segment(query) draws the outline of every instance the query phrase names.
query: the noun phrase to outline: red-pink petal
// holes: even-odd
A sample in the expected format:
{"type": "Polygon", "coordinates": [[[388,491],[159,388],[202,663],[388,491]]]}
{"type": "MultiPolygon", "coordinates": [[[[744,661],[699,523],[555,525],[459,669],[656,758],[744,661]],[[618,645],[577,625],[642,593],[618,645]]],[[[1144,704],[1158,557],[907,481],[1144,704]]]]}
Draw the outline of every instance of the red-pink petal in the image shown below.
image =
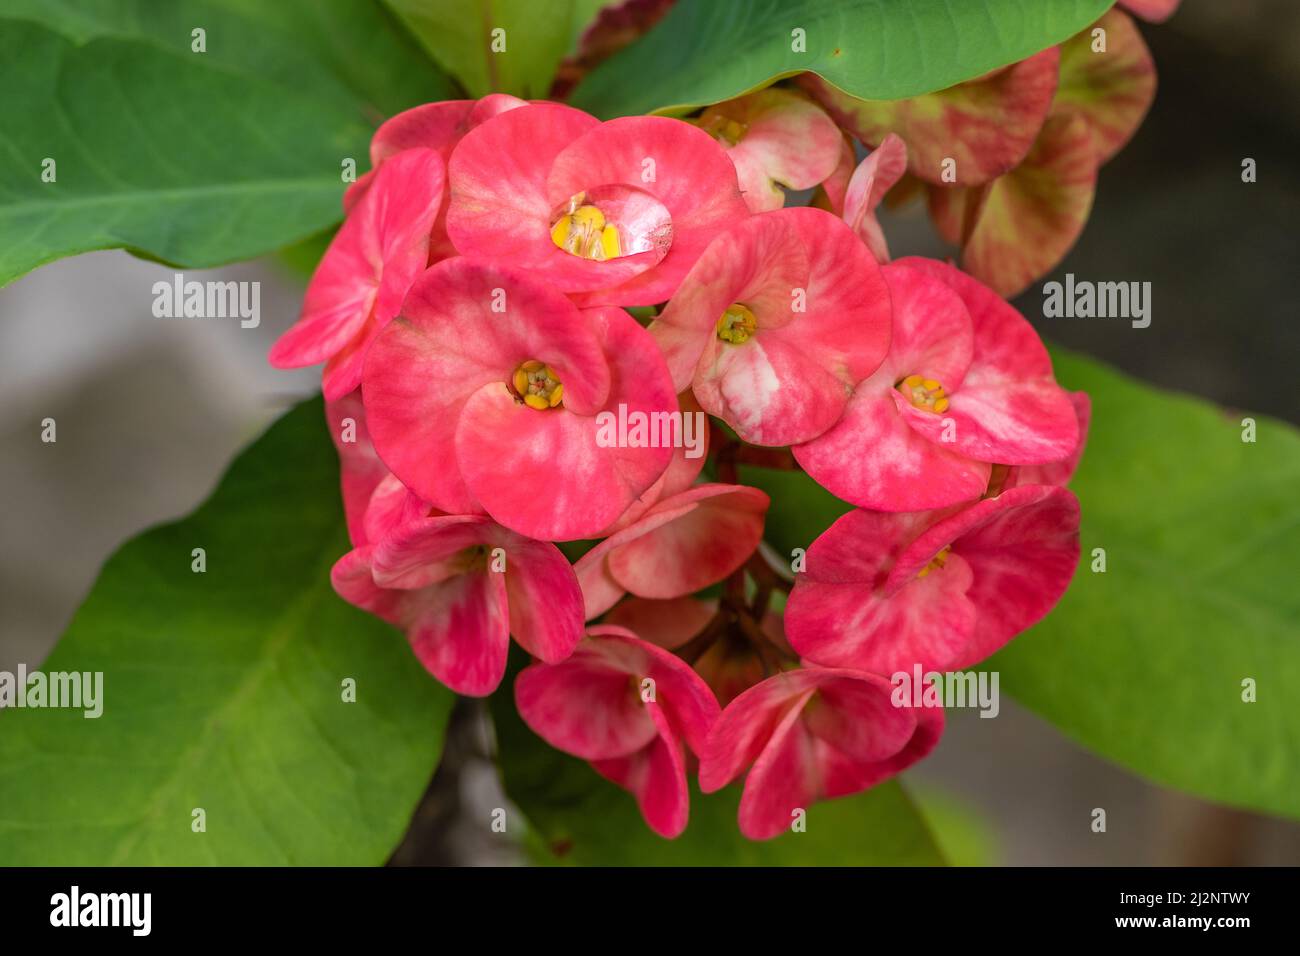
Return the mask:
{"type": "Polygon", "coordinates": [[[531,540],[515,534],[503,533],[497,543],[505,551],[506,567],[504,574],[509,603],[510,631],[517,642],[533,656],[547,662],[561,661],[571,654],[582,636],[584,619],[582,594],[573,568],[557,547],[551,543],[531,540]]]}
{"type": "Polygon", "coordinates": [[[702,589],[722,579],[742,565],[758,546],[769,499],[761,490],[737,485],[702,484],[664,500],[650,510],[647,519],[667,511],[674,518],[639,535],[637,524],[610,539],[620,542],[608,552],[607,562],[610,574],[626,590],[641,597],[664,599],[681,597],[702,589]]]}
{"type": "MultiPolygon", "coordinates": [[[[1031,150],[1019,167],[987,185],[974,205],[975,217],[965,231],[962,267],[1006,297],[1014,297],[1040,277],[1050,272],[1064,257],[1081,233],[1091,208],[1097,176],[1097,153],[1090,124],[1079,114],[1067,111],[1050,116],[1031,150]]],[[[944,194],[944,187],[936,186],[929,190],[932,202],[944,194]]],[[[960,196],[953,203],[970,201],[960,196]]]]}
{"type": "Polygon", "coordinates": [[[889,294],[875,260],[841,220],[819,209],[793,207],[753,217],[717,241],[700,260],[655,325],[677,380],[694,360],[693,388],[703,409],[726,420],[747,442],[778,446],[809,440],[832,425],[840,416],[854,385],[878,368],[889,347],[889,294]],[[743,343],[721,342],[716,333],[717,320],[732,303],[744,304],[754,314],[758,329],[743,343]]]}
{"type": "Polygon", "coordinates": [[[387,465],[414,491],[444,511],[458,514],[482,509],[463,480],[453,444],[462,411],[470,398],[487,384],[505,386],[521,362],[539,360],[556,370],[564,384],[565,407],[593,413],[609,395],[609,370],[595,332],[568,300],[552,289],[514,270],[461,258],[437,264],[416,281],[403,308],[403,321],[393,323],[376,338],[365,372],[365,402],[376,449],[387,465]]]}
{"type": "Polygon", "coordinates": [[[376,485],[366,506],[363,524],[365,540],[372,543],[379,543],[393,531],[414,520],[430,516],[431,506],[405,487],[395,475],[386,472],[385,477],[376,485]]]}
{"type": "Polygon", "coordinates": [[[763,747],[745,780],[738,813],[740,833],[753,840],[771,839],[790,829],[796,809],[807,810],[821,795],[820,774],[814,740],[801,720],[803,707],[816,692],[810,689],[785,712],[763,747]]]}
{"type": "Polygon", "coordinates": [[[455,576],[415,593],[419,598],[406,628],[413,650],[427,669],[451,690],[466,696],[486,696],[495,690],[504,676],[508,652],[508,605],[503,575],[483,571],[455,576]]]}
{"type": "Polygon", "coordinates": [[[897,135],[891,133],[886,135],[881,144],[866,157],[853,173],[847,186],[843,201],[843,218],[849,226],[866,244],[878,262],[887,263],[890,258],[886,241],[874,211],[888,191],[901,179],[907,168],[906,146],[897,135]]]}
{"type": "MultiPolygon", "coordinates": [[[[492,260],[521,269],[543,272],[565,292],[600,284],[600,266],[623,277],[647,266],[618,260],[597,263],[575,257],[556,246],[550,235],[558,207],[580,189],[554,200],[548,195],[547,178],[556,157],[585,132],[600,125],[596,119],[580,111],[559,104],[539,103],[508,111],[480,125],[462,138],[448,165],[449,200],[446,223],[449,236],[460,254],[492,260]]],[[[618,180],[601,180],[588,186],[612,184],[618,180]]]]}
{"type": "Polygon", "coordinates": [[[891,101],[855,99],[812,73],[802,75],[799,81],[824,105],[839,124],[869,146],[879,145],[890,131],[905,140],[910,155],[909,168],[915,176],[932,183],[951,182],[961,185],[977,185],[988,181],[1014,167],[1025,156],[1048,113],[1056,87],[1059,53],[1053,46],[1035,55],[985,76],[931,94],[891,101]],[[943,178],[949,168],[953,179],[943,178]]]}
{"type": "Polygon", "coordinates": [[[976,498],[987,488],[991,466],[956,453],[949,442],[937,442],[909,427],[896,406],[893,374],[883,370],[857,387],[838,423],[812,441],[791,449],[798,463],[812,478],[839,498],[862,507],[886,511],[918,511],[976,498]]]}
{"type": "Polygon", "coordinates": [[[1023,486],[1008,490],[996,498],[983,501],[950,519],[935,534],[953,537],[952,555],[963,558],[970,566],[974,580],[966,595],[977,611],[972,639],[949,665],[950,670],[968,668],[991,655],[1013,637],[1043,618],[1066,591],[1077,567],[1079,555],[1079,502],[1066,488],[1050,486],[1023,486]]]}
{"type": "Polygon", "coordinates": [[[841,137],[841,148],[839,161],[829,177],[823,181],[814,197],[812,205],[825,209],[836,215],[842,215],[848,186],[857,162],[853,139],[844,133],[841,137]]]}
{"type": "Polygon", "coordinates": [[[752,762],[742,795],[739,816],[740,831],[752,839],[768,839],[788,830],[798,809],[806,810],[817,800],[861,791],[899,772],[929,752],[937,741],[943,725],[942,710],[897,710],[890,706],[890,684],[885,678],[850,670],[807,668],[774,676],[737,697],[716,722],[701,759],[701,787],[707,792],[721,787],[752,762]]]}
{"type": "Polygon", "coordinates": [[[825,112],[802,95],[785,89],[770,87],[760,91],[709,107],[694,122],[706,131],[717,136],[735,166],[742,194],[751,212],[763,212],[781,208],[784,204],[784,189],[804,190],[816,186],[832,175],[839,160],[842,140],[839,129],[825,112]],[[734,145],[724,134],[730,124],[743,131],[734,145]]]}
{"type": "Polygon", "coordinates": [[[715,722],[700,754],[699,782],[702,792],[710,793],[720,789],[735,779],[756,760],[783,719],[793,709],[797,711],[815,690],[816,684],[810,670],[800,669],[777,674],[741,694],[732,701],[715,722]]]}
{"type": "Polygon", "coordinates": [[[498,522],[522,534],[541,539],[566,540],[590,537],[605,529],[665,471],[672,457],[672,447],[627,447],[605,441],[606,416],[616,417],[621,406],[629,416],[647,416],[675,409],[677,404],[667,371],[650,335],[621,309],[599,309],[582,313],[609,363],[610,383],[606,407],[594,416],[569,411],[567,376],[552,362],[566,387],[563,406],[539,411],[516,401],[502,382],[487,384],[468,400],[461,411],[455,441],[457,462],[472,494],[498,522]]]}
{"type": "Polygon", "coordinates": [[[327,402],[325,407],[327,426],[340,458],[340,481],[344,511],[350,539],[356,548],[366,544],[365,517],[372,493],[389,472],[376,453],[366,428],[364,409],[359,390],[348,394],[333,402],[327,402]]]}
{"type": "Polygon", "coordinates": [[[1078,419],[1079,440],[1073,452],[1062,460],[1041,465],[1010,467],[1002,488],[1007,489],[1021,485],[1037,484],[1042,485],[1064,485],[1068,483],[1078,466],[1085,448],[1091,417],[1091,404],[1089,396],[1082,391],[1068,394],[1078,419]]]}
{"type": "Polygon", "coordinates": [[[890,576],[917,537],[941,516],[933,513],[896,514],[857,510],[842,516],[809,547],[807,572],[798,576],[785,613],[786,634],[793,648],[805,658],[825,666],[850,667],[888,675],[919,663],[925,670],[944,666],[971,640],[977,611],[966,597],[973,573],[960,558],[950,558],[949,565],[920,577],[917,573],[947,541],[920,557],[920,566],[908,565],[906,578],[890,576]]]}
{"type": "Polygon", "coordinates": [[[567,660],[553,664],[532,664],[520,673],[515,682],[515,699],[521,718],[550,745],[580,758],[590,760],[629,756],[656,739],[657,729],[640,698],[640,689],[619,662],[609,660],[591,640],[581,644],[567,660]]]}
{"type": "Polygon", "coordinates": [[[1128,10],[1144,20],[1153,23],[1159,23],[1169,18],[1179,7],[1181,0],[1119,0],[1118,5],[1128,10]]]}
{"type": "Polygon", "coordinates": [[[690,387],[707,353],[711,361],[717,350],[716,325],[725,310],[734,303],[743,302],[763,324],[773,327],[791,322],[793,290],[807,287],[809,256],[801,234],[792,227],[793,220],[783,215],[769,214],[748,219],[711,243],[650,329],[664,353],[675,387],[680,391],[690,387]]]}
{"type": "Polygon", "coordinates": [[[654,740],[644,748],[628,756],[592,761],[592,766],[603,776],[632,793],[647,824],[656,834],[671,840],[684,832],[688,822],[689,796],[686,773],[686,756],[680,741],[673,732],[664,713],[656,708],[651,707],[646,709],[658,732],[654,740]]]}
{"type": "Polygon", "coordinates": [[[327,361],[323,382],[326,401],[337,400],[360,385],[362,363],[371,341],[396,314],[408,289],[426,266],[431,229],[444,193],[444,162],[434,150],[409,150],[384,165],[366,194],[336,234],[308,286],[300,319],[274,343],[268,358],[274,367],[298,367],[327,361]]]}
{"type": "Polygon", "coordinates": [[[1078,445],[1078,420],[1068,395],[1054,380],[1049,355],[1030,323],[999,295],[970,276],[946,264],[933,260],[909,258],[897,264],[942,280],[961,297],[971,317],[975,336],[974,360],[960,384],[947,391],[951,406],[941,415],[915,408],[899,394],[893,400],[910,427],[938,443],[948,434],[953,451],[975,460],[1008,464],[1040,464],[1065,459],[1078,445]]]}
{"type": "Polygon", "coordinates": [[[613,607],[603,619],[604,623],[625,628],[647,641],[669,650],[675,650],[702,631],[716,612],[716,602],[687,597],[664,600],[654,600],[634,597],[613,607]]]}
{"type": "Polygon", "coordinates": [[[649,305],[664,301],[672,294],[708,244],[731,225],[749,214],[739,193],[734,166],[719,145],[710,136],[686,122],[665,117],[643,116],[615,119],[584,132],[557,157],[548,177],[547,194],[554,207],[576,194],[602,184],[624,184],[648,191],[668,210],[672,219],[672,244],[662,262],[635,277],[578,297],[581,305],[649,305]]]}
{"type": "Polygon", "coordinates": [[[1156,85],[1156,72],[1153,58],[1132,18],[1114,7],[1092,26],[1061,44],[1061,80],[1053,107],[1054,112],[1072,111],[1083,115],[1090,125],[1101,164],[1109,161],[1132,137],[1154,100],[1156,85]],[[1106,48],[1104,52],[1094,52],[1092,31],[1097,28],[1105,30],[1106,48]]]}
{"type": "Polygon", "coordinates": [[[642,640],[625,629],[610,625],[590,627],[588,633],[611,659],[619,660],[626,671],[638,678],[638,687],[646,677],[654,681],[654,698],[645,706],[663,709],[674,732],[683,738],[694,752],[700,754],[719,714],[718,704],[709,688],[687,663],[667,650],[642,640]]]}

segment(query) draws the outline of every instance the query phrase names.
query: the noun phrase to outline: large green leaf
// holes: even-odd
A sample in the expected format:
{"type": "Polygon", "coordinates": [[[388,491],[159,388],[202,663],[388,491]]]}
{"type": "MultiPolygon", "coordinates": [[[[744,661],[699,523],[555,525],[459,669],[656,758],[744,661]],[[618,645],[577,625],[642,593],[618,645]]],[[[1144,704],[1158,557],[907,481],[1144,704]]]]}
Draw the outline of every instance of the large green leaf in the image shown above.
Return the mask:
{"type": "Polygon", "coordinates": [[[740,835],[736,820],[739,798],[737,785],[708,796],[692,790],[689,828],[674,841],[662,839],[647,828],[631,795],[600,777],[584,762],[552,749],[519,720],[508,689],[493,696],[492,708],[504,785],[508,796],[526,816],[527,848],[534,862],[546,864],[642,866],[649,865],[939,865],[945,862],[926,824],[901,786],[892,781],[855,796],[819,803],[808,809],[806,833],[788,833],[768,842],[752,842],[740,835]]]}
{"type": "Polygon", "coordinates": [[[1089,391],[1094,415],[1086,455],[1072,485],[1081,500],[1083,561],[1069,591],[1049,618],[994,657],[987,666],[1001,671],[1001,687],[1079,741],[1152,780],[1215,800],[1279,814],[1300,815],[1300,592],[1295,586],[1300,560],[1300,434],[1286,424],[1256,415],[1256,442],[1243,442],[1242,418],[1194,398],[1156,391],[1081,356],[1055,351],[1057,377],[1066,387],[1089,391]],[[1246,677],[1257,682],[1257,703],[1241,700],[1246,677]],[[1096,548],[1105,549],[1106,572],[1091,571],[1096,548]]]}
{"type": "Polygon", "coordinates": [[[257,255],[313,234],[341,218],[343,160],[355,159],[359,172],[366,168],[369,136],[383,117],[411,105],[448,96],[448,82],[376,2],[292,0],[272,4],[243,0],[203,0],[182,4],[129,0],[8,0],[0,14],[0,281],[0,285],[47,261],[94,249],[121,247],[186,267],[203,267],[257,255]],[[203,28],[206,52],[193,52],[192,32],[203,28]],[[43,181],[47,158],[55,163],[56,181],[43,181]]]}
{"type": "Polygon", "coordinates": [[[337,465],[318,399],[294,409],[234,463],[214,495],[189,518],[150,531],[124,545],[111,559],[42,671],[103,672],[103,715],[93,720],[72,709],[7,709],[0,714],[0,865],[379,864],[398,842],[436,765],[452,695],[426,675],[399,634],[333,595],[328,578],[329,566],[347,547],[337,488],[337,465]],[[206,549],[206,572],[192,571],[194,548],[206,549]],[[206,832],[192,832],[192,810],[206,813],[206,832]],[[355,680],[355,702],[344,701],[343,681],[355,680]]]}
{"type": "Polygon", "coordinates": [[[1113,0],[744,0],[679,0],[669,14],[644,37],[595,69],[570,97],[573,104],[603,117],[650,112],[673,112],[724,100],[800,72],[813,71],[854,96],[872,99],[897,99],[942,89],[1027,57],[1072,35],[1096,19],[1113,0]],[[795,30],[803,30],[805,52],[796,52],[795,30]]]}
{"type": "MultiPolygon", "coordinates": [[[[1068,593],[1045,621],[1017,639],[985,666],[1001,671],[1001,688],[1087,746],[1152,780],[1218,801],[1300,817],[1300,710],[1295,703],[1300,681],[1300,593],[1293,584],[1300,561],[1300,434],[1284,423],[1256,415],[1256,442],[1242,442],[1244,413],[1232,414],[1198,399],[1153,389],[1080,355],[1054,349],[1057,377],[1065,387],[1092,395],[1093,419],[1084,460],[1071,486],[1081,500],[1083,560],[1068,593]],[[1257,682],[1257,703],[1242,701],[1244,679],[1257,682]],[[1096,548],[1105,549],[1106,572],[1091,571],[1096,548]]],[[[848,507],[800,473],[742,469],[741,479],[773,494],[767,534],[782,553],[807,545],[848,507]]]]}
{"type": "Polygon", "coordinates": [[[508,93],[527,98],[546,98],[559,62],[570,49],[577,30],[589,20],[601,4],[598,0],[549,0],[541,10],[536,0],[384,0],[440,65],[459,80],[471,95],[478,97],[493,92],[508,93]]]}

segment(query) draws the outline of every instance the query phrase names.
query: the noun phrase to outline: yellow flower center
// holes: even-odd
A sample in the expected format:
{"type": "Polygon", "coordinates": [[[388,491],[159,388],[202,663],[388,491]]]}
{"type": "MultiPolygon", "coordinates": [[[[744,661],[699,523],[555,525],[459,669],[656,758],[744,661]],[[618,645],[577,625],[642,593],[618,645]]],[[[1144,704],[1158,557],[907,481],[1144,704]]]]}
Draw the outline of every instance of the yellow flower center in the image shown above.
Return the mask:
{"type": "Polygon", "coordinates": [[[928,564],[919,571],[917,577],[922,578],[934,570],[942,569],[945,565],[951,552],[951,546],[945,546],[932,558],[928,564]]]}
{"type": "Polygon", "coordinates": [[[909,399],[914,407],[940,414],[948,409],[949,403],[939,382],[933,379],[927,379],[917,373],[907,377],[896,386],[899,392],[909,399]]]}
{"type": "Polygon", "coordinates": [[[716,324],[716,332],[718,339],[731,344],[741,344],[749,340],[755,332],[757,327],[757,319],[751,310],[742,304],[737,303],[728,307],[716,324]]]}
{"type": "Polygon", "coordinates": [[[716,139],[728,146],[734,146],[742,140],[747,132],[748,126],[744,123],[734,119],[714,110],[708,110],[697,121],[701,129],[708,133],[716,139]]]}
{"type": "Polygon", "coordinates": [[[621,257],[621,243],[617,226],[607,223],[603,213],[597,206],[586,203],[586,192],[574,195],[563,208],[551,228],[551,237],[556,246],[568,253],[586,259],[602,261],[621,257]]]}
{"type": "Polygon", "coordinates": [[[543,410],[561,405],[563,396],[563,386],[550,368],[539,361],[531,360],[520,364],[513,373],[511,384],[523,403],[536,410],[543,410]]]}

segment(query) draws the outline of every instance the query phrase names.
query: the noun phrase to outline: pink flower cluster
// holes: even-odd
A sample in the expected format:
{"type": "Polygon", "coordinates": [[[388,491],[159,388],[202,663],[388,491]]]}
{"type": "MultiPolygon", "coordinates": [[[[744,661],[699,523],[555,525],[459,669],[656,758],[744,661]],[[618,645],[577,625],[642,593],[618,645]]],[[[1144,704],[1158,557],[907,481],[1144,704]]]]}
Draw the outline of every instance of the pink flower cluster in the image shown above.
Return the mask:
{"type": "Polygon", "coordinates": [[[277,367],[324,364],[323,383],[353,549],[333,567],[333,587],[347,600],[399,626],[429,673],[461,695],[490,695],[504,679],[511,636],[533,658],[513,686],[519,714],[538,735],[633,794],[650,828],[672,838],[687,826],[690,776],[708,793],[744,777],[738,824],[749,838],[766,839],[787,829],[796,810],[882,782],[929,753],[943,730],[942,709],[894,706],[890,676],[899,670],[969,668],[1046,614],[1068,586],[1078,560],[1078,502],[1064,486],[1081,452],[1089,404],[1056,385],[1047,353],[1030,324],[992,290],[948,263],[911,257],[891,262],[874,209],[907,167],[906,146],[892,134],[845,176],[843,134],[827,112],[800,91],[773,87],[684,120],[650,116],[601,121],[568,106],[501,96],[425,105],[389,119],[373,137],[371,170],[346,193],[347,217],[310,283],[301,318],[272,348],[277,367]],[[847,512],[789,565],[761,542],[770,497],[736,480],[743,465],[795,468],[845,501],[847,512]],[[784,205],[786,189],[836,191],[835,211],[784,205]],[[580,541],[573,564],[557,544],[580,541]]]}

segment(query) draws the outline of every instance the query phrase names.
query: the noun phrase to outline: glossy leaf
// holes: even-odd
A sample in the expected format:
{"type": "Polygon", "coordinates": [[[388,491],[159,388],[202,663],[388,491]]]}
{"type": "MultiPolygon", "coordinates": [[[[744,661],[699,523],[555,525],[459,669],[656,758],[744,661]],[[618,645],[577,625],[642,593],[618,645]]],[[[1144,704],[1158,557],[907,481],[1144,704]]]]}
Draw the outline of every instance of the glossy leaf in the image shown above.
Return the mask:
{"type": "Polygon", "coordinates": [[[1093,397],[1089,445],[1072,485],[1082,504],[1082,559],[1073,584],[1052,615],[990,660],[988,667],[1001,671],[1001,687],[1085,745],[1154,781],[1213,800],[1277,814],[1300,816],[1300,713],[1295,703],[1300,683],[1300,594],[1293,584],[1300,559],[1300,509],[1295,492],[1300,481],[1300,435],[1291,425],[1247,412],[1230,412],[1190,397],[1157,391],[1083,357],[1055,351],[1057,378],[1069,389],[1085,389],[1093,397]],[[1243,442],[1245,417],[1255,422],[1255,441],[1243,442]],[[1256,702],[1243,701],[1247,679],[1254,682],[1256,702]],[[1105,572],[1095,572],[1097,549],[1105,549],[1105,572]]]}
{"type": "Polygon", "coordinates": [[[682,0],[646,35],[593,70],[572,94],[572,104],[604,117],[651,112],[678,112],[731,98],[802,71],[815,72],[846,93],[863,99],[896,99],[939,90],[1025,58],[1063,40],[1095,20],[1110,4],[1109,0],[986,0],[960,4],[949,0],[682,0]]]}
{"type": "Polygon", "coordinates": [[[425,673],[398,632],[338,599],[329,585],[328,568],[349,547],[339,501],[337,462],[318,399],[297,407],[237,459],[212,497],[190,517],[135,537],[110,558],[53,654],[40,668],[43,672],[102,672],[102,716],[87,719],[81,709],[16,708],[0,711],[0,865],[146,865],[381,864],[399,841],[438,760],[453,696],[425,673]],[[195,548],[203,548],[204,572],[194,571],[195,548]],[[344,700],[347,680],[355,682],[355,703],[344,700]],[[196,810],[202,810],[206,832],[195,832],[196,810]]]}
{"type": "Polygon", "coordinates": [[[549,0],[541,10],[536,0],[384,0],[437,62],[459,80],[472,97],[497,92],[533,99],[546,97],[561,59],[572,48],[576,34],[595,14],[601,4],[596,0],[549,0]]]}
{"type": "Polygon", "coordinates": [[[392,112],[451,93],[444,78],[376,4],[355,0],[322,4],[301,0],[270,4],[239,0],[197,0],[183,5],[124,0],[114,2],[13,0],[0,15],[0,104],[6,148],[0,151],[0,285],[53,259],[95,249],[124,248],[184,267],[206,267],[262,254],[318,232],[340,219],[346,160],[365,172],[372,129],[392,112]]]}

